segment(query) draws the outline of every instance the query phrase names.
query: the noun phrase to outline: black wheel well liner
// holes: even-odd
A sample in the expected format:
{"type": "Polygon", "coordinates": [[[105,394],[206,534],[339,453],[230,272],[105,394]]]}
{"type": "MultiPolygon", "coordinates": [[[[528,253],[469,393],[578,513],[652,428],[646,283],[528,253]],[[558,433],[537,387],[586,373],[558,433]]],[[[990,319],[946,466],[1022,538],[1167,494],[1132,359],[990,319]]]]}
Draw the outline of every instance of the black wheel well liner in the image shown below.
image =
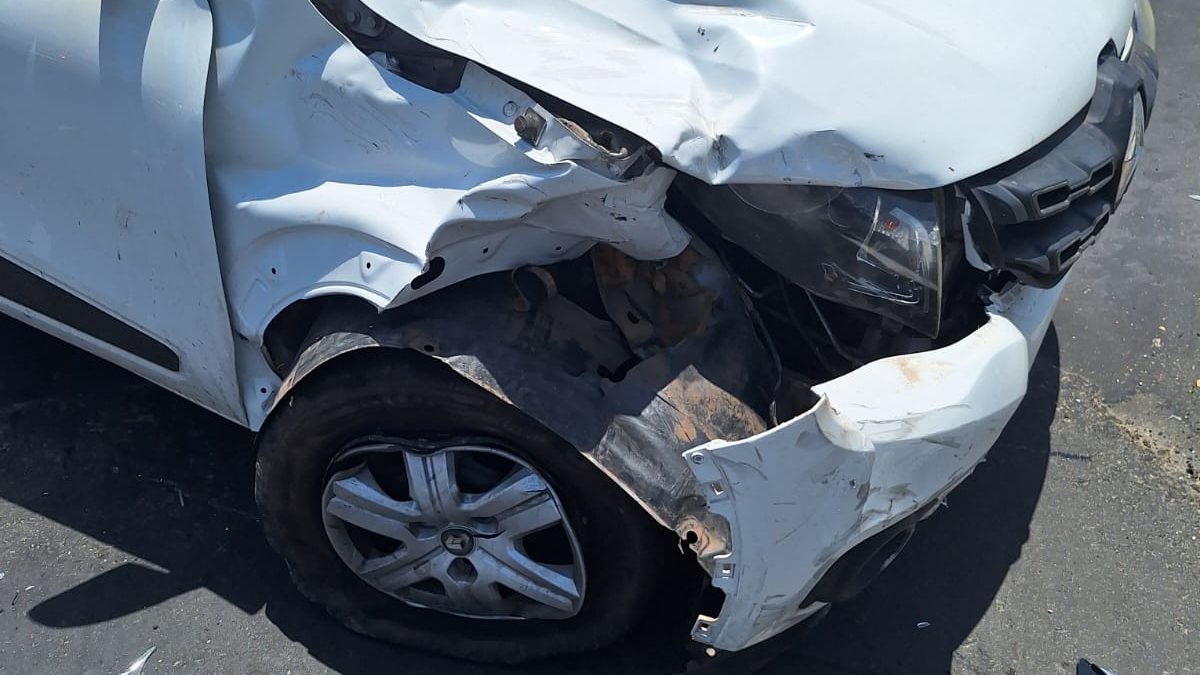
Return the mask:
{"type": "MultiPolygon", "coordinates": [[[[333,298],[323,302],[285,374],[274,403],[282,406],[296,386],[317,371],[355,352],[401,351],[408,358],[435,361],[523,413],[570,444],[615,482],[659,523],[686,539],[710,573],[716,556],[731,550],[729,523],[708,509],[705,490],[690,470],[681,453],[711,440],[747,438],[770,427],[761,406],[777,379],[773,357],[761,340],[738,286],[715,259],[697,254],[660,262],[596,260],[598,268],[610,263],[628,272],[629,285],[665,271],[678,280],[703,280],[699,296],[693,285],[682,300],[658,296],[636,327],[681,336],[667,344],[640,343],[636,364],[619,373],[607,363],[630,353],[631,344],[613,318],[596,316],[557,291],[551,279],[540,296],[515,275],[493,274],[470,279],[381,314],[367,303],[333,298]],[[680,320],[656,309],[692,306],[703,319],[686,332],[675,330],[680,320]]],[[[603,292],[638,294],[646,288],[610,287],[603,292]]],[[[291,325],[293,342],[300,330],[291,325]]],[[[544,279],[548,272],[534,269],[544,279]]]]}

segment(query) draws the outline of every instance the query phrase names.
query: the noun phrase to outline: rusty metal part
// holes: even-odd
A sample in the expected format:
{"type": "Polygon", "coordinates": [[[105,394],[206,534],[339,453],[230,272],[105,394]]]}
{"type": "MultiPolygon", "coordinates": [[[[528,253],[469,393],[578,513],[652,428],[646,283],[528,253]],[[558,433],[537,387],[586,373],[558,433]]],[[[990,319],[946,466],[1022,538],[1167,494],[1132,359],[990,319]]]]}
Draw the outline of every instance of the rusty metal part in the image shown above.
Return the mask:
{"type": "Polygon", "coordinates": [[[729,549],[728,523],[708,510],[703,487],[688,469],[682,452],[712,439],[742,439],[766,430],[773,384],[779,378],[768,347],[761,341],[737,284],[714,259],[693,248],[667,262],[638,262],[604,246],[595,248],[592,258],[598,289],[612,321],[597,317],[560,292],[548,271],[529,267],[510,276],[492,275],[460,283],[437,294],[379,315],[358,305],[334,305],[317,321],[312,336],[280,390],[279,401],[316,367],[352,350],[379,347],[409,349],[437,360],[563,437],[623,488],[657,520],[690,542],[704,564],[729,549]]]}
{"type": "Polygon", "coordinates": [[[694,269],[705,260],[695,248],[687,249],[668,264],[650,264],[639,262],[609,247],[597,247],[593,252],[592,259],[598,287],[607,312],[636,353],[648,354],[659,348],[668,348],[679,344],[689,337],[702,334],[706,329],[716,302],[718,290],[704,285],[704,281],[694,276],[694,269]]]}
{"type": "Polygon", "coordinates": [[[514,120],[514,128],[520,138],[530,144],[535,146],[539,143],[547,125],[544,117],[532,108],[529,108],[520,116],[514,120]]]}

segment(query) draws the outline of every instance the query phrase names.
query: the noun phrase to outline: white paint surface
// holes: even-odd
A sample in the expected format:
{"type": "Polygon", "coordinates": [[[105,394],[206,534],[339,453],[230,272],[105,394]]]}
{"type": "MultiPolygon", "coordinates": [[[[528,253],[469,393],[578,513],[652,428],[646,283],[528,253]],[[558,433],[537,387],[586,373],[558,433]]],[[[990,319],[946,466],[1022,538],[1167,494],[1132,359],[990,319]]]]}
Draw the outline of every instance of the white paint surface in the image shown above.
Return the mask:
{"type": "Polygon", "coordinates": [[[27,309],[0,300],[0,310],[114,362],[240,424],[246,421],[237,386],[233,347],[209,207],[203,140],[203,111],[211,48],[212,23],[206,0],[161,0],[157,2],[47,2],[43,0],[8,0],[0,13],[0,80],[6,87],[0,104],[0,253],[171,347],[180,356],[181,372],[174,373],[27,309]]]}
{"type": "Polygon", "coordinates": [[[709,182],[808,182],[828,185],[927,188],[953,183],[1006,161],[1048,137],[1084,107],[1094,93],[1098,54],[1111,40],[1119,49],[1128,34],[1133,10],[1132,0],[900,0],[763,0],[756,2],[669,2],[665,0],[425,0],[365,0],[365,4],[413,35],[550,93],[651,141],[673,167],[709,182]]]}

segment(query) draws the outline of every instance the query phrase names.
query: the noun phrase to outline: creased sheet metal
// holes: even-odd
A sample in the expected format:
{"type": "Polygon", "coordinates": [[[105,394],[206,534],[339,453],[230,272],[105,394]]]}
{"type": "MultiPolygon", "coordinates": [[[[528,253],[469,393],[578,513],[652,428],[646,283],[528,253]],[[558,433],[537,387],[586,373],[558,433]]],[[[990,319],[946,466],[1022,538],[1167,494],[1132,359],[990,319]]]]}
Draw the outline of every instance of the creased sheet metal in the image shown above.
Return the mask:
{"type": "Polygon", "coordinates": [[[818,183],[827,185],[926,188],[953,183],[1014,157],[1062,127],[1093,95],[1098,54],[1110,40],[1122,45],[1131,23],[1130,0],[1015,0],[993,3],[953,0],[760,0],[756,2],[668,2],[664,0],[562,0],[550,3],[533,0],[366,0],[366,4],[411,35],[534,86],[647,139],[659,149],[667,163],[706,182],[818,183]]]}
{"type": "Polygon", "coordinates": [[[676,172],[661,165],[628,179],[599,169],[606,158],[562,129],[561,122],[542,109],[549,147],[533,146],[520,139],[513,126],[514,112],[541,108],[529,95],[479,66],[469,65],[458,90],[451,94],[433,92],[396,75],[348,41],[305,0],[224,0],[215,17],[213,86],[205,117],[209,180],[223,278],[239,352],[238,365],[249,426],[259,428],[280,382],[260,355],[266,325],[288,304],[324,295],[356,296],[383,311],[479,274],[576,258],[600,241],[641,259],[666,259],[680,253],[690,237],[661,207],[676,172]]]}

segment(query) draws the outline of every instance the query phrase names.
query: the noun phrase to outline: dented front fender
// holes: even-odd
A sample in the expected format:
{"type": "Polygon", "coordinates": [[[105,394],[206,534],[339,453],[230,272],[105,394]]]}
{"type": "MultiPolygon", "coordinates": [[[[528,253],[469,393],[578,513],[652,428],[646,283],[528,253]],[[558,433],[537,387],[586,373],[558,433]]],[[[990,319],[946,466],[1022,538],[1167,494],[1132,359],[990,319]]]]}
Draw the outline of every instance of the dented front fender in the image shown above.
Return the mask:
{"type": "Polygon", "coordinates": [[[392,72],[384,54],[367,54],[327,21],[310,2],[293,0],[222,0],[214,13],[215,54],[204,125],[212,208],[224,284],[237,343],[242,396],[250,427],[259,428],[281,383],[261,355],[265,332],[281,310],[298,301],[331,295],[356,297],[382,310],[423,297],[471,277],[530,264],[548,264],[580,256],[597,243],[605,243],[641,259],[663,259],[679,254],[691,236],[662,209],[666,191],[676,173],[667,167],[645,163],[639,147],[622,154],[608,151],[547,111],[523,90],[475,64],[464,67],[459,85],[451,92],[432,91],[392,72]],[[534,144],[523,138],[513,122],[525,115],[537,115],[543,122],[534,144]]]}

